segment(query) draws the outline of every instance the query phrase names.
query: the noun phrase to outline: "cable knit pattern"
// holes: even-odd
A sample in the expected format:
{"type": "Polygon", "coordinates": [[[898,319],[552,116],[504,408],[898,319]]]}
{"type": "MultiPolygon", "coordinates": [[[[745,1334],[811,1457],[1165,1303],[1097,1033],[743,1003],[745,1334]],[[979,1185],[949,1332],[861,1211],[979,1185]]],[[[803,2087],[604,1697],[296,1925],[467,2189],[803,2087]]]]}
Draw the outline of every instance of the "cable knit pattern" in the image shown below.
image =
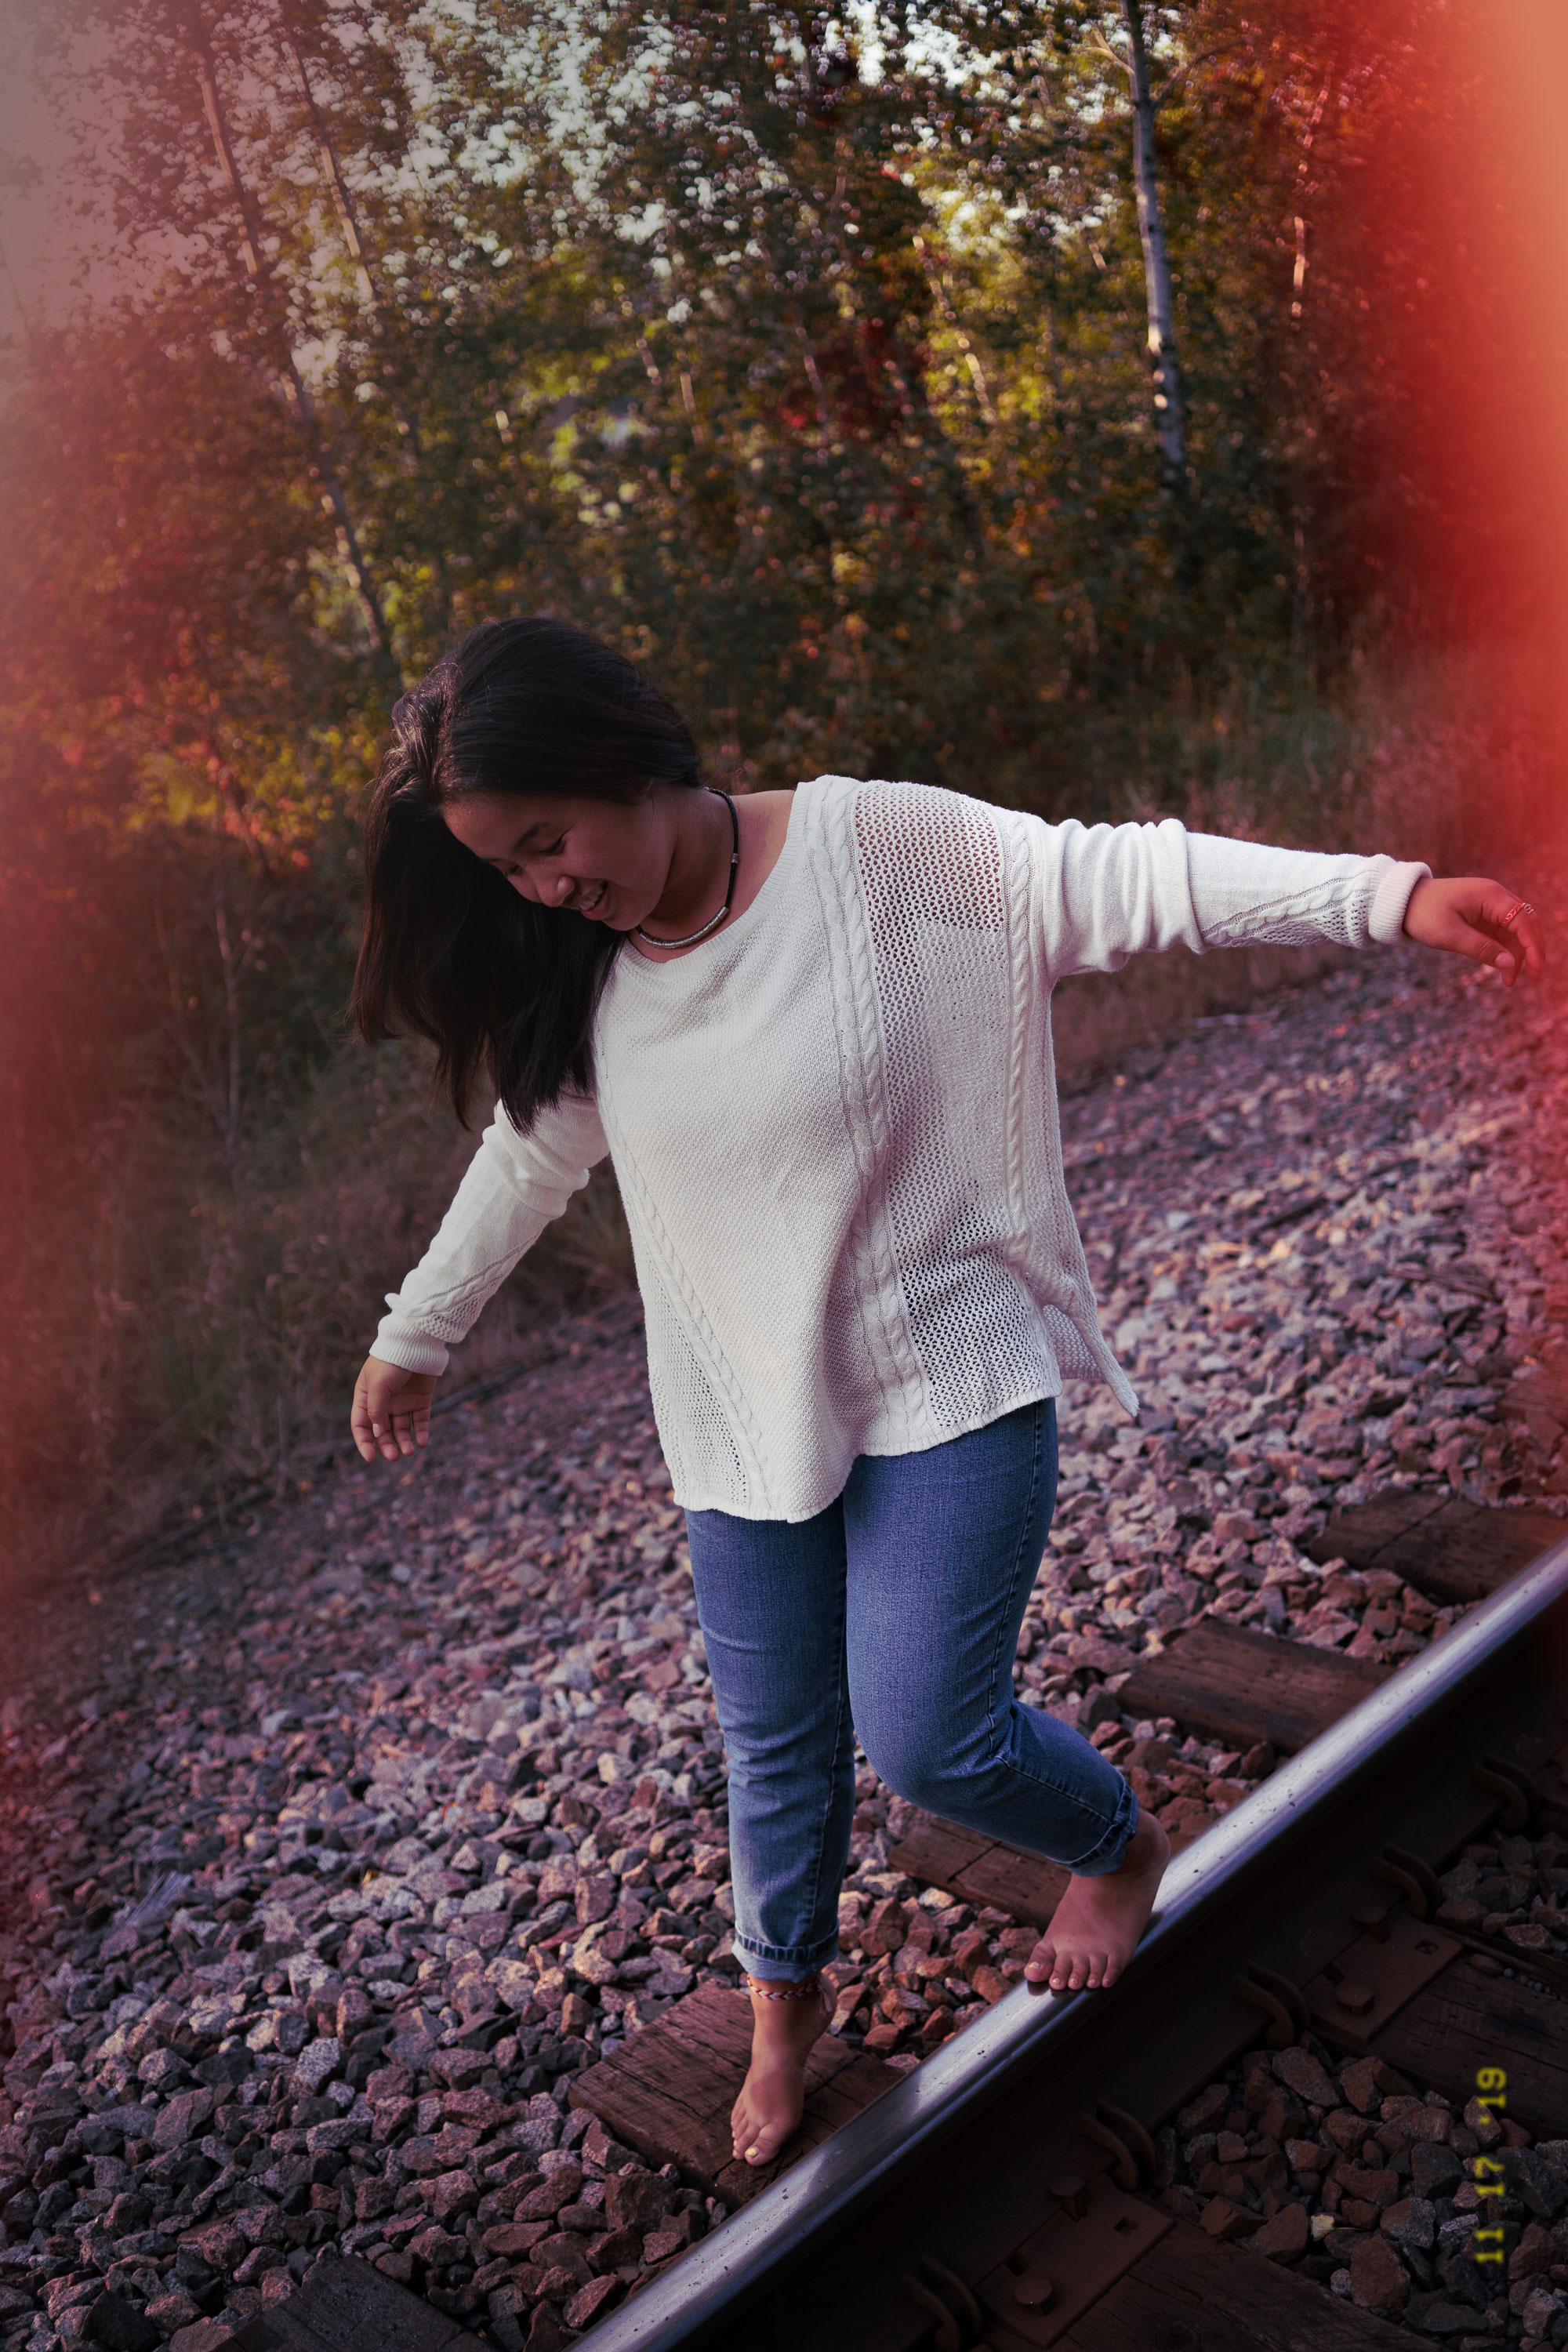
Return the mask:
{"type": "Polygon", "coordinates": [[[1397,939],[1420,865],[1294,852],[1190,834],[1180,824],[1059,825],[925,786],[826,777],[799,787],[780,861],[748,910],[681,960],[656,965],[627,945],[614,965],[595,1027],[595,1100],[568,1100],[521,1137],[500,1109],[428,1253],[389,1304],[374,1352],[410,1370],[438,1371],[507,1272],[607,1150],[619,1179],[645,1302],[654,1409],[679,1502],[750,1517],[801,1520],[833,1501],[858,1454],[921,1451],[1060,1389],[1068,1377],[1106,1382],[1132,1412],[1136,1398],[1104,1339],[1062,1170],[1049,1024],[1050,991],[1068,973],[1118,968],[1138,951],[1327,938],[1354,947],[1397,939]]]}

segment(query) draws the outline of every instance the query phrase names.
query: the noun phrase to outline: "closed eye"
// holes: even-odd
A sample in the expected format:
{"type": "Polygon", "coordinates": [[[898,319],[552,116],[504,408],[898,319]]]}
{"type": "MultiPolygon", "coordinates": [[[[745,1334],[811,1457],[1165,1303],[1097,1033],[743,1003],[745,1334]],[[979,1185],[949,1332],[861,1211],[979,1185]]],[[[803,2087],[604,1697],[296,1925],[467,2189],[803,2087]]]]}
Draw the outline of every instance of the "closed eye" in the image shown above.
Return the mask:
{"type": "MultiPolygon", "coordinates": [[[[486,860],[505,878],[510,878],[524,870],[515,863],[499,859],[486,860]]],[[[541,857],[549,858],[559,855],[564,850],[565,839],[563,835],[554,842],[542,848],[538,854],[541,857]]]]}

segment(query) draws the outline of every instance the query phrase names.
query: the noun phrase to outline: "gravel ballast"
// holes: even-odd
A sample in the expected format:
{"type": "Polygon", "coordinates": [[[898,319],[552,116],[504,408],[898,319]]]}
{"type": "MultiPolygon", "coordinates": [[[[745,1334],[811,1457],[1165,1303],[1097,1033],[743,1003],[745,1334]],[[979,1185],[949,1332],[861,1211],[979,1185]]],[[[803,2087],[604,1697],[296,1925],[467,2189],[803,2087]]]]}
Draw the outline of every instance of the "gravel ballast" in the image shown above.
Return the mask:
{"type": "MultiPolygon", "coordinates": [[[[513,1385],[444,1417],[417,1466],[366,1469],[352,1457],[189,1559],[18,1603],[1,1727],[0,1831],[7,1887],[1,1989],[10,2043],[0,2116],[0,2346],[208,2347],[300,2282],[324,2248],[360,2252],[500,2346],[558,2347],[725,2217],[699,2188],[654,2174],[566,2103],[573,2076],[707,1976],[732,1977],[724,1763],[691,1602],[684,1538],[654,1433],[631,1302],[563,1328],[513,1385]]],[[[1567,1048],[1553,992],[1504,991],[1415,950],[1373,957],[1248,1015],[1219,1017],[1062,1104],[1069,1180],[1110,1331],[1144,1404],[1135,1429],[1101,1393],[1064,1398],[1059,1510],[1018,1647],[1021,1692],[1091,1731],[1163,1821],[1190,1832],[1237,1800],[1274,1762],[1121,1715],[1116,1693],[1132,1665],[1206,1610],[1277,1634],[1397,1663],[1454,1618],[1396,1579],[1315,1565],[1301,1549],[1333,1510],[1394,1484],[1568,1511],[1568,1458],[1549,1429],[1499,1415],[1500,1400],[1563,1340],[1567,1048]]],[[[1020,1976],[1030,1930],[916,1885],[889,1867],[900,1809],[861,1764],[835,2026],[900,2068],[913,2065],[1020,1976]]],[[[1448,1891],[1529,1949],[1563,1950],[1559,1856],[1511,1873],[1501,1854],[1448,1891]]],[[[1557,2343],[1553,2243],[1505,2326],[1510,2339],[1557,2343]]],[[[1172,2187],[1200,2192],[1189,2131],[1170,2150],[1172,2187]]],[[[1384,2226],[1362,2273],[1396,2295],[1384,2226]]]]}

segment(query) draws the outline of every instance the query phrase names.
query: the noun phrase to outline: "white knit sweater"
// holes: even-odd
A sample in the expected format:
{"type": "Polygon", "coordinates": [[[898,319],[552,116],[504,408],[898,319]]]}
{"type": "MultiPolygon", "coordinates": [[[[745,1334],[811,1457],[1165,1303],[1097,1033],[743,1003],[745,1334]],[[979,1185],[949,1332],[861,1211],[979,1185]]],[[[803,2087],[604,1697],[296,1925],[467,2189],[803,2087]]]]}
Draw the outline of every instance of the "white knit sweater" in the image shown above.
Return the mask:
{"type": "Polygon", "coordinates": [[[827,776],[798,787],[781,857],[751,908],[691,953],[659,964],[626,947],[613,965],[595,1033],[595,1099],[565,1101],[522,1137],[499,1108],[437,1236],[379,1326],[374,1355],[409,1370],[438,1372],[510,1270],[607,1150],[619,1181],[645,1305],[654,1412],[679,1503],[753,1518],[805,1519],[836,1498],[857,1455],[922,1451],[1061,1389],[1065,1377],[1105,1381],[1131,1412],[1138,1402],[1103,1338],[1062,1171],[1049,1022],[1050,990],[1067,973],[1119,968],[1138,950],[1330,939],[1351,947],[1396,940],[1421,865],[1290,851],[1188,833],[1180,824],[1052,824],[935,788],[827,776]]]}

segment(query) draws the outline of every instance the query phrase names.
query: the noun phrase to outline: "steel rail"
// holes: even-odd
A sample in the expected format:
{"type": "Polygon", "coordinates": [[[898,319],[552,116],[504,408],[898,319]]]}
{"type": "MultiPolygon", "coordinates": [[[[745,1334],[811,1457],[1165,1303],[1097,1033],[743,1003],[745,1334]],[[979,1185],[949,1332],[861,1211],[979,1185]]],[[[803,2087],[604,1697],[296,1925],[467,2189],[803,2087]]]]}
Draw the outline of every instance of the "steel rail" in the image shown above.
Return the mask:
{"type": "Polygon", "coordinates": [[[826,2141],[684,2255],[668,2274],[595,2324],[594,2352],[668,2352],[695,2343],[864,2203],[918,2162],[1012,2078],[1035,2066],[1086,2019],[1131,1996],[1177,1939],[1192,1932],[1264,1853],[1292,1842],[1473,1686],[1486,1680],[1554,1607],[1568,1601],[1568,1538],[1510,1580],[1271,1776],[1175,1859],[1166,1871],[1149,1930],[1115,1987],[1092,1996],[1037,1994],[1020,1985],[826,2141]]]}

